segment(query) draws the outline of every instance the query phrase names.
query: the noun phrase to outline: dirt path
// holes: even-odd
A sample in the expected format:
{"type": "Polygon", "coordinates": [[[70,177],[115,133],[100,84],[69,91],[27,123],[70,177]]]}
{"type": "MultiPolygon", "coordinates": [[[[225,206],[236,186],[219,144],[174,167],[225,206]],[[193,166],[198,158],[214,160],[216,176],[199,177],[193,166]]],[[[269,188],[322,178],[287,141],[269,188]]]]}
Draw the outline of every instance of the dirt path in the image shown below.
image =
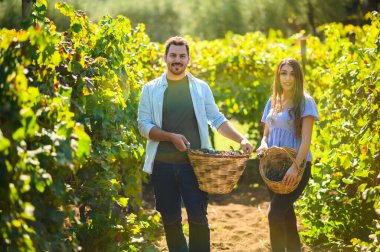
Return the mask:
{"type": "MultiPolygon", "coordinates": [[[[209,195],[208,216],[211,229],[211,252],[223,251],[240,252],[265,252],[270,251],[268,222],[267,219],[267,214],[269,203],[268,193],[260,178],[256,168],[248,167],[239,182],[238,187],[228,194],[222,195],[209,195]]],[[[156,246],[159,251],[167,251],[166,246],[165,238],[162,233],[161,239],[156,246]]],[[[151,207],[153,203],[152,192],[150,189],[143,193],[148,198],[146,204],[149,203],[146,207],[151,207]]],[[[185,209],[183,207],[183,217],[184,229],[186,236],[188,233],[187,217],[185,209]]]]}
{"type": "Polygon", "coordinates": [[[253,188],[248,185],[241,185],[231,193],[227,195],[213,196],[210,197],[209,214],[209,221],[211,228],[211,237],[212,251],[270,251],[268,223],[266,215],[269,204],[266,189],[262,186],[258,188],[253,188]]]}

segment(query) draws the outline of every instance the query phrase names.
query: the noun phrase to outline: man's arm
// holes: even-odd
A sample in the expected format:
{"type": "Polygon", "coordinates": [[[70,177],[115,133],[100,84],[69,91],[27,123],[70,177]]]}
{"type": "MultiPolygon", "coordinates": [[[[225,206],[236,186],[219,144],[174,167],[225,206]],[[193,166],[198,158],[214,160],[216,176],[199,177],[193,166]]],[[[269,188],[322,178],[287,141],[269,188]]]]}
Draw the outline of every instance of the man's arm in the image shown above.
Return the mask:
{"type": "Polygon", "coordinates": [[[253,150],[254,149],[251,143],[239,132],[235,129],[229,121],[225,121],[227,122],[222,123],[217,130],[218,130],[219,133],[225,137],[230,139],[236,142],[240,143],[242,148],[245,153],[251,153],[253,150]]]}
{"type": "Polygon", "coordinates": [[[241,146],[244,152],[249,153],[253,152],[253,147],[249,141],[233,127],[219,110],[216,104],[210,87],[206,84],[204,89],[205,101],[205,109],[207,118],[213,128],[217,128],[217,130],[221,135],[241,144],[241,146]]]}
{"type": "Polygon", "coordinates": [[[137,119],[138,123],[138,129],[141,135],[146,138],[149,138],[149,133],[152,128],[156,126],[153,122],[153,117],[151,99],[149,93],[148,87],[146,84],[142,89],[142,90],[139,102],[138,111],[138,115],[137,119]]]}
{"type": "Polygon", "coordinates": [[[189,142],[184,135],[168,132],[163,130],[157,126],[155,126],[150,130],[149,134],[149,138],[152,140],[157,141],[168,141],[173,143],[176,148],[180,151],[185,151],[187,150],[187,146],[189,142]]]}

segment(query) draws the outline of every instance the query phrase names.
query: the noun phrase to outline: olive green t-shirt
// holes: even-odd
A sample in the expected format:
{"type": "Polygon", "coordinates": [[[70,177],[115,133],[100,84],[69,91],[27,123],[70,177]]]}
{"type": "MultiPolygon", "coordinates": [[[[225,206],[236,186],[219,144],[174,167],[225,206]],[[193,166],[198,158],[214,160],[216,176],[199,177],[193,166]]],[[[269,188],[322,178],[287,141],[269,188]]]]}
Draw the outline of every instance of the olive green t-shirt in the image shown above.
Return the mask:
{"type": "MultiPolygon", "coordinates": [[[[165,91],[163,104],[162,125],[162,129],[165,131],[184,135],[190,143],[191,147],[195,149],[201,147],[199,131],[191,97],[188,78],[186,77],[180,80],[168,80],[168,86],[165,91]]],[[[158,146],[157,153],[155,159],[162,162],[175,163],[189,163],[189,161],[186,152],[181,152],[175,148],[173,143],[166,141],[161,141],[158,146]]]]}

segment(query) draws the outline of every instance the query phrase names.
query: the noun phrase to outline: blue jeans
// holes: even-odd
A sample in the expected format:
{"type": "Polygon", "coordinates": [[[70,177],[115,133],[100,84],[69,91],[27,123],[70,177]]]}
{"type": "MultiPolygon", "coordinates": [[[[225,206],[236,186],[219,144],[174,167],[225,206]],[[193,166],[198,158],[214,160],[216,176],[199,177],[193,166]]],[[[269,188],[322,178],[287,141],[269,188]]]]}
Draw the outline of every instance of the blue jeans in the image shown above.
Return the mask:
{"type": "Polygon", "coordinates": [[[210,251],[210,230],[208,225],[207,212],[208,197],[206,192],[201,191],[198,187],[198,183],[191,164],[172,164],[155,161],[151,178],[153,183],[156,203],[156,210],[160,212],[164,226],[168,247],[170,252],[189,251],[205,252],[210,251]],[[187,245],[182,228],[181,203],[183,201],[187,212],[189,224],[189,248],[187,245]]]}

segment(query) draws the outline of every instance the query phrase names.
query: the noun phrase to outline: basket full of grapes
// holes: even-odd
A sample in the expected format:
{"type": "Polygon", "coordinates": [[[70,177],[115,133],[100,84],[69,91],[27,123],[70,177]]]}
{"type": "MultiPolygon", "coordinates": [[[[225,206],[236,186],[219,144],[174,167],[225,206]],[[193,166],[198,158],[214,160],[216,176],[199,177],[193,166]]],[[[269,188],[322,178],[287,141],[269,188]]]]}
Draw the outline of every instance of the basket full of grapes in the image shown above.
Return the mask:
{"type": "Polygon", "coordinates": [[[231,192],[242,174],[249,158],[249,154],[245,154],[238,151],[218,151],[210,149],[196,149],[194,150],[189,148],[187,153],[197,178],[200,190],[214,194],[225,194],[231,192]]]}
{"type": "Polygon", "coordinates": [[[269,189],[276,193],[283,194],[288,194],[296,189],[303,175],[304,170],[306,162],[304,161],[299,167],[295,161],[297,151],[292,148],[288,147],[282,147],[272,146],[266,150],[263,154],[260,159],[260,165],[259,167],[261,176],[269,189]],[[294,162],[298,171],[296,179],[296,183],[292,185],[286,185],[283,180],[284,176],[294,162]]]}

